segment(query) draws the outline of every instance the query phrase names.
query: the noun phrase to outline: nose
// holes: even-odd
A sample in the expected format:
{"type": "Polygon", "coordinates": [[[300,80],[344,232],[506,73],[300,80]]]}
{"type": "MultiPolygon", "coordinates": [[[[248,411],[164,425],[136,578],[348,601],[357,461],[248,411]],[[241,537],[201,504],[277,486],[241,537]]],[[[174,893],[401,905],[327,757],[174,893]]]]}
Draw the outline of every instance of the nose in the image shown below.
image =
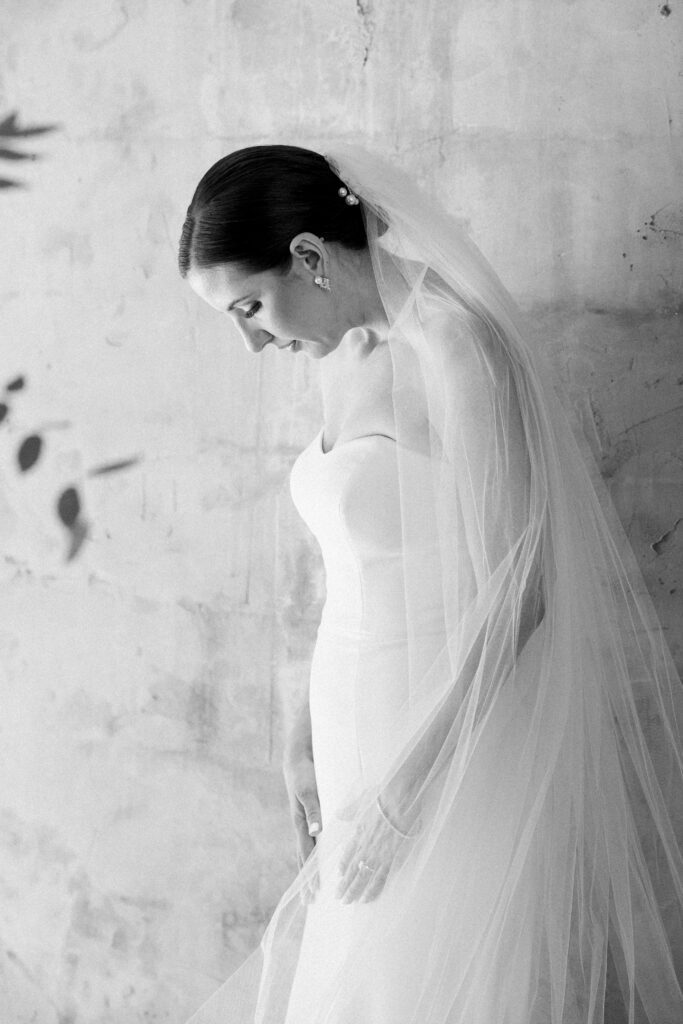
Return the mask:
{"type": "Polygon", "coordinates": [[[237,323],[236,325],[242,337],[246,347],[249,351],[256,354],[260,352],[266,344],[273,340],[274,336],[268,332],[260,329],[251,329],[243,323],[237,323]]]}

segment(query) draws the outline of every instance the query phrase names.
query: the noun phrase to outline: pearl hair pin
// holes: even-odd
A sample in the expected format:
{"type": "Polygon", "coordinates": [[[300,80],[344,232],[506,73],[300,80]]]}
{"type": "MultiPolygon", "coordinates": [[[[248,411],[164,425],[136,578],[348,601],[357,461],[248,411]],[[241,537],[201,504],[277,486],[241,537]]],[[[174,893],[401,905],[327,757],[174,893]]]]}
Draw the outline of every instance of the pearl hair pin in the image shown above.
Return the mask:
{"type": "Polygon", "coordinates": [[[343,186],[338,189],[338,195],[343,198],[348,205],[359,205],[359,200],[357,196],[344,186],[343,186]]]}

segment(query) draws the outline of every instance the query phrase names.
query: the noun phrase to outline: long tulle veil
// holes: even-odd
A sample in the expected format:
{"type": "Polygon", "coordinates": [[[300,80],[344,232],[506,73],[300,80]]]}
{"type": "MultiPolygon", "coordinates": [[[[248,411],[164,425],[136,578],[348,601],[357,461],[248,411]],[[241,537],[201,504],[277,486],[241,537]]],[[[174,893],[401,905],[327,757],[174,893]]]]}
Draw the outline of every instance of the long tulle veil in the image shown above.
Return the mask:
{"type": "Polygon", "coordinates": [[[455,219],[438,209],[397,169],[361,148],[341,146],[325,154],[334,171],[361,200],[377,284],[389,319],[400,509],[408,680],[400,713],[386,725],[396,739],[391,758],[374,758],[372,681],[358,671],[355,696],[363,778],[349,780],[348,810],[324,826],[324,837],[278,905],[259,948],[191,1019],[192,1024],[376,1024],[600,1024],[604,1021],[673,1024],[683,1019],[683,690],[628,543],[587,450],[581,445],[500,281],[455,219]],[[353,830],[400,778],[404,820],[419,823],[378,901],[346,907],[346,940],[340,953],[331,934],[324,971],[303,962],[302,939],[307,907],[301,892],[315,873],[333,872],[353,830]],[[437,640],[424,632],[425,550],[438,566],[443,629],[437,640]],[[388,1016],[382,1009],[382,966],[388,957],[405,964],[406,983],[388,1016]],[[429,461],[429,486],[414,489],[415,460],[429,461]],[[289,996],[305,976],[305,1003],[289,996]]]}

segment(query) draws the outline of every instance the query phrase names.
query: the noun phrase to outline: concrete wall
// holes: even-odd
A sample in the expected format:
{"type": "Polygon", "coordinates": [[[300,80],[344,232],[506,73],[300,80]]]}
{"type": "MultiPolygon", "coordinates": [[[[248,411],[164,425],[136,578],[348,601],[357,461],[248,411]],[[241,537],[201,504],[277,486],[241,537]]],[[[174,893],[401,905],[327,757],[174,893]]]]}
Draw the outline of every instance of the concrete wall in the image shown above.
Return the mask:
{"type": "Polygon", "coordinates": [[[5,0],[0,10],[0,117],[16,107],[23,123],[59,123],[59,131],[22,143],[44,159],[1,166],[31,187],[1,191],[0,386],[22,372],[27,382],[1,429],[0,756],[0,1017],[12,1024],[124,1024],[183,1021],[253,947],[296,867],[279,765],[284,720],[304,685],[323,589],[320,560],[288,497],[287,469],[321,423],[314,367],[285,353],[250,356],[220,317],[201,306],[175,273],[175,245],[186,206],[200,174],[220,155],[247,143],[285,140],[321,148],[331,138],[365,139],[398,161],[459,214],[527,311],[584,418],[680,665],[681,661],[683,504],[683,367],[681,357],[681,6],[650,0],[543,2],[539,0],[68,0],[5,0]],[[75,561],[65,563],[66,537],[53,512],[55,496],[70,482],[81,488],[91,537],[75,561]],[[21,478],[13,464],[18,441],[36,429],[46,438],[43,459],[21,478]],[[87,472],[103,462],[133,456],[141,460],[127,471],[91,479],[87,472]]]}

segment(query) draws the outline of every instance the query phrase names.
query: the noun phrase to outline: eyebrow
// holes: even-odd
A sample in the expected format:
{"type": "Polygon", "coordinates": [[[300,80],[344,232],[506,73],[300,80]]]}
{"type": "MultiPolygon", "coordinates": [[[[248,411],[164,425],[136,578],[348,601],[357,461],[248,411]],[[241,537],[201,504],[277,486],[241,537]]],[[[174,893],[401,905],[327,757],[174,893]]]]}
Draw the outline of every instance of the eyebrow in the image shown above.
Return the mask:
{"type": "Polygon", "coordinates": [[[242,297],[231,302],[226,311],[230,311],[237,305],[249,298],[249,295],[247,295],[242,297]]]}

